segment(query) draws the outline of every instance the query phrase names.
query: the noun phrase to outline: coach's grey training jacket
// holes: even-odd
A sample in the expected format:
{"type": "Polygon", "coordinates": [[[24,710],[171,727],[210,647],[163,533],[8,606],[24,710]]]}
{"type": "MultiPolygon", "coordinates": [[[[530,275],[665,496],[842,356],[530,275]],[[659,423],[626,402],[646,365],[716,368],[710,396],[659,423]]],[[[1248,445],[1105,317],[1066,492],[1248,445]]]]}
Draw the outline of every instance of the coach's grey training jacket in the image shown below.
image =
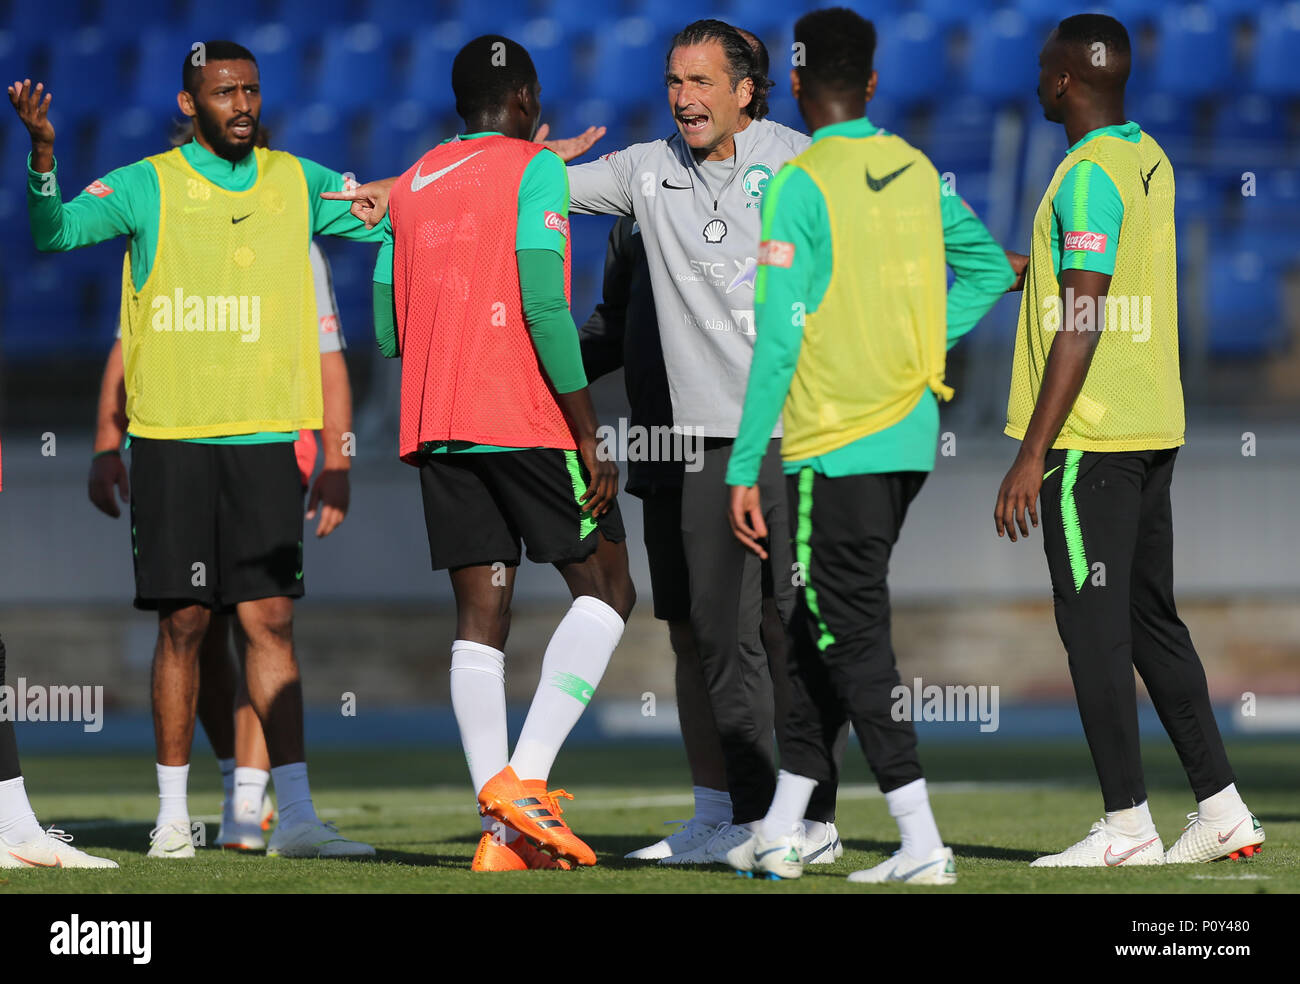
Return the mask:
{"type": "Polygon", "coordinates": [[[735,135],[735,156],[728,171],[725,162],[709,162],[701,167],[680,135],[627,147],[591,163],[568,167],[572,213],[632,215],[638,221],[647,257],[676,425],[713,438],[737,436],[754,342],[754,287],[759,238],[761,198],[770,180],[787,160],[810,146],[809,136],[769,120],[755,120],[735,135]]]}

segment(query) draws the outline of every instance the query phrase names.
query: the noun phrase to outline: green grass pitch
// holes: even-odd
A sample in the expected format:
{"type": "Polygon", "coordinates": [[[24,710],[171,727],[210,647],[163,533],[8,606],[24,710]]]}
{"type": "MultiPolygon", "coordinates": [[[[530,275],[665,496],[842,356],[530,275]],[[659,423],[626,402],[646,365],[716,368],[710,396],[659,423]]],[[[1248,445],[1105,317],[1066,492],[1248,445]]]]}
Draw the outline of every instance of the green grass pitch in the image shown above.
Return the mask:
{"type": "MultiPolygon", "coordinates": [[[[923,743],[922,749],[936,818],[958,858],[959,882],[951,888],[850,885],[843,875],[879,861],[896,848],[895,828],[855,746],[850,745],[838,820],[847,851],[836,865],[810,867],[798,882],[753,882],[723,868],[670,869],[622,860],[622,855],[663,835],[663,821],[690,814],[689,782],[680,748],[660,744],[572,748],[560,756],[552,781],[577,795],[564,816],[601,856],[598,867],[570,872],[471,873],[468,866],[479,832],[463,761],[449,749],[369,748],[354,751],[320,750],[310,760],[317,809],[348,835],[370,841],[380,849],[374,862],[270,859],[205,848],[193,862],[150,860],[144,856],[157,802],[150,755],[28,756],[23,763],[37,817],[74,833],[77,845],[119,861],[120,871],[0,871],[0,894],[52,892],[101,893],[425,893],[434,892],[769,893],[831,892],[1092,893],[1294,893],[1300,890],[1300,762],[1295,741],[1235,740],[1228,749],[1242,790],[1268,837],[1264,853],[1253,860],[1193,866],[1104,870],[1031,870],[1027,862],[1080,840],[1102,809],[1083,741],[923,743]]],[[[1152,741],[1144,750],[1152,812],[1167,848],[1195,805],[1169,744],[1152,741]]],[[[190,784],[191,809],[215,838],[221,788],[214,761],[196,753],[190,784]]]]}

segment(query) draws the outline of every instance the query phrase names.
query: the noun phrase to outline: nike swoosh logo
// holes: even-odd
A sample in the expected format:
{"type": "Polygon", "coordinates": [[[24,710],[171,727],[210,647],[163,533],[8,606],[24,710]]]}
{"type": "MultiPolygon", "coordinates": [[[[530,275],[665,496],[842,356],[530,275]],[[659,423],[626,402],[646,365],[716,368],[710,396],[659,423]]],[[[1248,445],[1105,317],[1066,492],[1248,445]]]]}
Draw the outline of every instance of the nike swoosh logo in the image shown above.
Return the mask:
{"type": "Polygon", "coordinates": [[[1122,863],[1138,852],[1142,850],[1154,842],[1158,838],[1153,838],[1148,841],[1118,855],[1112,853],[1110,844],[1108,845],[1102,860],[1106,866],[1116,866],[1122,863]]]}
{"type": "Polygon", "coordinates": [[[1042,480],[1045,481],[1051,475],[1062,467],[1062,465],[1058,465],[1053,468],[1044,474],[1042,480]]]}
{"type": "Polygon", "coordinates": [[[1243,819],[1229,831],[1226,835],[1222,834],[1218,835],[1218,841],[1220,845],[1224,844],[1231,838],[1233,834],[1246,820],[1243,819]]]}
{"type": "Polygon", "coordinates": [[[920,866],[908,872],[901,874],[897,872],[891,874],[889,880],[894,881],[905,881],[922,871],[937,864],[943,863],[943,859],[927,863],[920,866]]]}
{"type": "Polygon", "coordinates": [[[12,851],[9,851],[10,856],[25,864],[35,867],[56,868],[61,868],[62,864],[61,859],[57,857],[55,863],[43,863],[30,860],[23,857],[12,851]]]}
{"type": "Polygon", "coordinates": [[[232,217],[232,224],[237,224],[243,221],[255,213],[249,213],[246,215],[238,218],[232,217]]]}
{"type": "Polygon", "coordinates": [[[868,186],[872,191],[877,192],[881,191],[890,183],[912,166],[913,162],[909,163],[882,178],[876,179],[871,176],[869,169],[866,172],[866,182],[868,186]]]}
{"type": "Polygon", "coordinates": [[[680,190],[691,190],[692,185],[680,186],[670,184],[666,178],[660,183],[665,189],[680,190]]]}
{"type": "Polygon", "coordinates": [[[1144,195],[1149,195],[1149,187],[1150,181],[1154,172],[1158,167],[1161,161],[1158,161],[1147,174],[1142,178],[1144,189],[1144,195]]]}
{"type": "Polygon", "coordinates": [[[444,168],[427,175],[421,174],[417,164],[417,171],[411,182],[411,192],[417,192],[429,184],[482,153],[480,150],[444,168]]]}
{"type": "Polygon", "coordinates": [[[813,861],[822,854],[833,847],[833,842],[828,842],[813,852],[802,859],[805,864],[811,863],[813,861]]]}

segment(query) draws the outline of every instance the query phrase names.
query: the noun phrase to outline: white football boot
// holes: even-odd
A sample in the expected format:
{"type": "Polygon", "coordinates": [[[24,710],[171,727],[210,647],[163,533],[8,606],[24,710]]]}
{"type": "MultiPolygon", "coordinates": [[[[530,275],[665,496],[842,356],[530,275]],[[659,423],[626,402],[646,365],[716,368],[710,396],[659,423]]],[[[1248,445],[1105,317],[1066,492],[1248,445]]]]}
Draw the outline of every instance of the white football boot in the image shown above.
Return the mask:
{"type": "Polygon", "coordinates": [[[118,864],[112,860],[90,855],[72,846],[72,835],[51,826],[39,836],[27,842],[11,845],[0,838],[0,868],[119,868],[118,864]]]}
{"type": "Polygon", "coordinates": [[[1163,864],[1165,860],[1163,844],[1153,824],[1140,837],[1130,837],[1120,833],[1109,824],[1104,816],[1091,826],[1088,836],[1060,853],[1038,858],[1030,864],[1034,867],[1109,867],[1163,864]]]}
{"type": "Polygon", "coordinates": [[[693,817],[688,820],[668,821],[669,824],[681,824],[680,829],[651,845],[628,853],[624,858],[632,860],[659,860],[687,853],[706,844],[709,839],[717,832],[717,825],[708,824],[693,817]]]}
{"type": "Polygon", "coordinates": [[[785,836],[769,841],[762,837],[760,822],[751,837],[728,852],[727,859],[738,875],[751,878],[774,880],[796,879],[802,876],[804,863],[802,859],[804,831],[802,824],[795,824],[785,836]]]}
{"type": "Polygon", "coordinates": [[[737,825],[725,822],[718,825],[707,842],[683,854],[660,859],[658,863],[662,865],[691,865],[728,864],[727,855],[729,851],[745,842],[752,834],[751,824],[737,825]]]}
{"type": "Polygon", "coordinates": [[[222,816],[216,843],[218,848],[245,851],[260,851],[267,847],[260,815],[262,811],[258,811],[259,816],[255,819],[240,821],[232,800],[227,799],[223,804],[222,816]]]}
{"type": "Polygon", "coordinates": [[[801,861],[803,865],[816,864],[833,864],[842,857],[844,849],[835,823],[826,823],[823,837],[814,842],[808,836],[806,824],[801,824],[802,833],[800,847],[801,861]]]}
{"type": "Polygon", "coordinates": [[[147,856],[152,858],[191,859],[196,856],[192,838],[190,820],[172,821],[154,828],[150,833],[150,847],[147,856]]]}
{"type": "Polygon", "coordinates": [[[957,873],[952,848],[943,847],[935,849],[926,859],[913,858],[898,850],[888,859],[875,867],[851,873],[847,880],[857,883],[874,883],[897,882],[921,885],[951,885],[957,881],[957,873]]]}
{"type": "Polygon", "coordinates": [[[1170,864],[1209,862],[1225,858],[1234,860],[1251,857],[1261,852],[1265,836],[1262,826],[1253,814],[1248,813],[1232,822],[1217,825],[1212,825],[1200,819],[1198,813],[1187,814],[1188,822],[1179,838],[1165,855],[1164,862],[1170,864]]]}
{"type": "Polygon", "coordinates": [[[341,835],[332,823],[317,820],[299,823],[287,828],[282,822],[271,836],[267,851],[268,857],[321,858],[372,857],[376,854],[374,846],[351,840],[341,835]]]}
{"type": "Polygon", "coordinates": [[[731,828],[731,824],[726,821],[715,826],[704,824],[699,825],[707,836],[697,838],[690,848],[658,859],[658,864],[671,866],[680,865],[698,865],[714,863],[710,853],[710,846],[717,835],[726,830],[731,828]]]}

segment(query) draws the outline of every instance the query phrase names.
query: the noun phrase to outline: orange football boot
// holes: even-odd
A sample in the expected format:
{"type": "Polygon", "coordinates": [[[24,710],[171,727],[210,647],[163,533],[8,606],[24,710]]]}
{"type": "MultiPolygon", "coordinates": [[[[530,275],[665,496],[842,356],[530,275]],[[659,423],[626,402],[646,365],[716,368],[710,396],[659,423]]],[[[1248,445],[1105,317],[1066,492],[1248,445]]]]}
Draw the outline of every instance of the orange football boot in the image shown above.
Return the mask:
{"type": "Polygon", "coordinates": [[[568,861],[558,860],[533,845],[521,834],[508,844],[500,842],[492,831],[484,831],[476,850],[471,866],[471,871],[551,870],[570,870],[568,861]]]}
{"type": "Polygon", "coordinates": [[[478,795],[480,813],[492,816],[518,831],[557,858],[579,865],[595,865],[596,856],[593,850],[576,836],[561,818],[561,810],[557,801],[559,797],[574,798],[564,790],[547,791],[544,780],[521,781],[509,765],[486,783],[478,795]]]}

